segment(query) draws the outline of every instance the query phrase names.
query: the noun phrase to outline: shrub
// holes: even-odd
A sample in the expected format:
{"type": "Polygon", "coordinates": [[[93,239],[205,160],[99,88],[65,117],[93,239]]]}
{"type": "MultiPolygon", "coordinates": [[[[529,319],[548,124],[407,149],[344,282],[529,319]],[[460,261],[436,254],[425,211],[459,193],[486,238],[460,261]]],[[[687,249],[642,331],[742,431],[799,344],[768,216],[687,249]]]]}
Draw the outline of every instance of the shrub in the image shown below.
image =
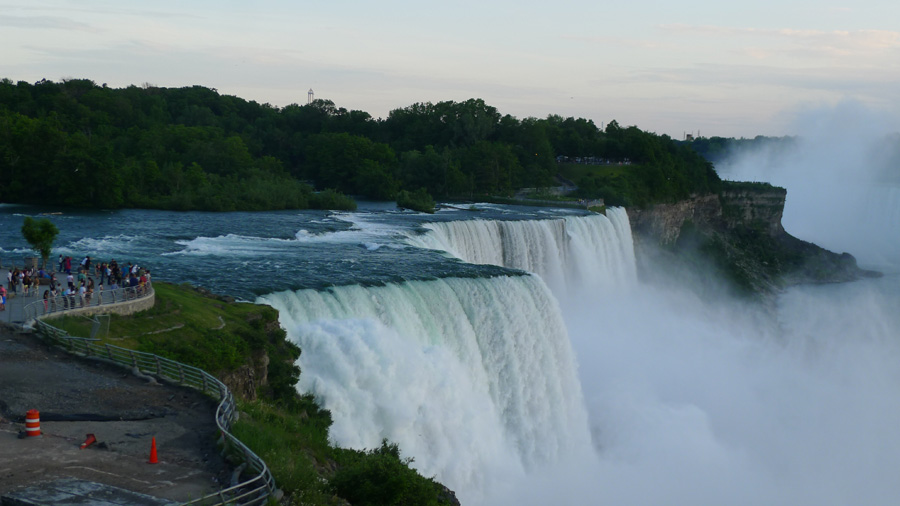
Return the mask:
{"type": "Polygon", "coordinates": [[[411,192],[404,190],[399,192],[397,196],[397,203],[398,207],[405,208],[427,213],[434,213],[436,204],[430,194],[423,187],[418,190],[411,192]]]}
{"type": "Polygon", "coordinates": [[[357,206],[356,202],[351,198],[335,190],[328,189],[310,196],[309,203],[311,209],[348,210],[351,211],[356,210],[357,206]]]}
{"type": "Polygon", "coordinates": [[[414,469],[410,468],[411,458],[401,459],[398,446],[383,439],[381,447],[363,452],[348,451],[346,460],[330,481],[331,487],[335,493],[355,506],[417,505],[439,505],[438,491],[433,480],[421,477],[414,469]]]}

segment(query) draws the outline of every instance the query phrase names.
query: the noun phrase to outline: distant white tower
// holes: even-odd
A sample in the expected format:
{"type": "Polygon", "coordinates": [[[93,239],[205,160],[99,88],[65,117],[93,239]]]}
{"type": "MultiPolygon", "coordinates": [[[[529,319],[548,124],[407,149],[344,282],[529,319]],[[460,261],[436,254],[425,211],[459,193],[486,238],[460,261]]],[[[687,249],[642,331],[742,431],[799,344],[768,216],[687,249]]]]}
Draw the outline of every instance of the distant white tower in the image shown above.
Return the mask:
{"type": "Polygon", "coordinates": [[[311,104],[314,100],[314,91],[310,88],[308,92],[308,102],[306,103],[311,104]]]}

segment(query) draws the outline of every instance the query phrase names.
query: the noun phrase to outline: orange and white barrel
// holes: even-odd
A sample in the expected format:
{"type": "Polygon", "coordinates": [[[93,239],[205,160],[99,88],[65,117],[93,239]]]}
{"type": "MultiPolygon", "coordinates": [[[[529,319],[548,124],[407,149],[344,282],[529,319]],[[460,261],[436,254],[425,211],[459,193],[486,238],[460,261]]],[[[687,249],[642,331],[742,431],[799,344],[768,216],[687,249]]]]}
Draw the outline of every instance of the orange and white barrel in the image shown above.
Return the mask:
{"type": "Polygon", "coordinates": [[[41,437],[39,411],[33,409],[26,412],[26,437],[41,437]]]}

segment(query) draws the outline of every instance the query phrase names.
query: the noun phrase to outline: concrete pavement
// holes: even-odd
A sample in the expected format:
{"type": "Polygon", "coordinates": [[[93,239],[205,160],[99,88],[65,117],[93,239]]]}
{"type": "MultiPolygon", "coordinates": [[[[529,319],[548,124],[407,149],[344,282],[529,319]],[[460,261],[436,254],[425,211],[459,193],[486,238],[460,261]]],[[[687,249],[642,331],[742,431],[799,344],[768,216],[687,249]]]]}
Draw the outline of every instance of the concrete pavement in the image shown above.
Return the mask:
{"type": "MultiPolygon", "coordinates": [[[[216,447],[215,402],[193,389],[174,386],[149,384],[122,368],[93,360],[78,358],[47,345],[36,337],[0,327],[0,495],[52,480],[70,478],[97,482],[175,501],[194,499],[226,487],[230,478],[229,467],[221,458],[216,447]],[[42,438],[19,439],[19,435],[24,429],[24,413],[34,408],[42,413],[42,438]],[[152,436],[156,437],[160,464],[147,464],[152,436]],[[79,447],[89,433],[95,434],[99,442],[83,450],[79,447]]],[[[24,304],[38,299],[34,297],[13,297],[7,309],[14,323],[24,304]]]]}

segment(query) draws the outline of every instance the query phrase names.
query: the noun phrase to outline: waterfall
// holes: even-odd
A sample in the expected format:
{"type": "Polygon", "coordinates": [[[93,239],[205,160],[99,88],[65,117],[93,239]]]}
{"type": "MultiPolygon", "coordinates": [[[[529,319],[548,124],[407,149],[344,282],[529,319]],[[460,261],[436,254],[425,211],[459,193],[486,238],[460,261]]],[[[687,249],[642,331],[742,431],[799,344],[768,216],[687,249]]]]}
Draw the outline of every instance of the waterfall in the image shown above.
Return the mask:
{"type": "Polygon", "coordinates": [[[442,250],[469,263],[490,264],[525,270],[539,274],[558,297],[579,288],[607,289],[631,283],[636,279],[635,260],[631,232],[626,211],[621,208],[608,208],[606,216],[600,214],[556,219],[513,221],[479,220],[426,223],[427,233],[411,240],[415,245],[442,250]]]}
{"type": "Polygon", "coordinates": [[[595,456],[573,350],[557,300],[585,290],[596,292],[634,283],[636,276],[631,232],[625,209],[612,208],[604,215],[513,221],[476,220],[428,223],[426,232],[408,239],[415,246],[442,250],[466,262],[520,269],[535,274],[403,282],[371,287],[356,285],[271,294],[259,300],[276,308],[290,338],[302,348],[299,391],[312,393],[334,416],[330,436],[336,444],[354,448],[375,448],[384,437],[397,443],[425,476],[435,475],[469,503],[483,503],[501,487],[517,483],[555,463],[581,455],[595,456]]]}
{"type": "Polygon", "coordinates": [[[571,346],[555,299],[540,278],[530,275],[487,278],[449,278],[365,287],[359,285],[276,293],[259,299],[277,309],[290,338],[302,348],[300,391],[314,394],[335,419],[329,434],[336,444],[357,448],[377,447],[384,437],[396,442],[425,476],[433,475],[473,503],[492,487],[536,467],[590,446],[590,436],[571,346]]]}

